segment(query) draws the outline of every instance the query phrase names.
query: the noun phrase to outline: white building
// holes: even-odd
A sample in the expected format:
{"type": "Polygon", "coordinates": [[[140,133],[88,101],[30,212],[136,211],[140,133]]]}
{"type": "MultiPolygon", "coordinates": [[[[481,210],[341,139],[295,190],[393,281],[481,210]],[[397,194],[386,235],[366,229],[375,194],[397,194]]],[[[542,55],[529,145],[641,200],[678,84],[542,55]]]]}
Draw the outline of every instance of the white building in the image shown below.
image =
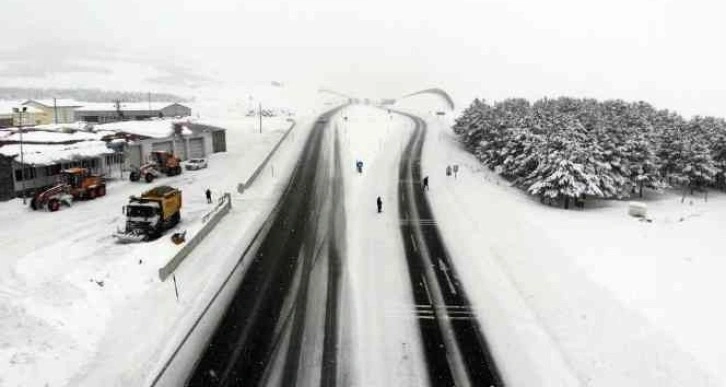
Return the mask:
{"type": "Polygon", "coordinates": [[[131,120],[141,120],[153,118],[178,117],[186,117],[191,116],[191,108],[178,103],[162,102],[121,102],[117,103],[86,103],[82,107],[75,109],[75,120],[93,123],[104,123],[131,120]]]}
{"type": "Polygon", "coordinates": [[[57,123],[69,123],[74,121],[74,111],[78,108],[82,106],[82,103],[67,99],[45,99],[41,100],[29,99],[22,103],[23,106],[31,107],[40,111],[40,114],[34,115],[32,120],[26,122],[24,118],[23,126],[27,126],[57,123]]]}
{"type": "Polygon", "coordinates": [[[120,177],[125,155],[109,147],[106,142],[100,140],[101,136],[97,134],[86,132],[79,132],[69,133],[40,131],[25,128],[21,155],[20,135],[16,131],[0,136],[0,200],[5,200],[22,195],[24,189],[29,197],[34,191],[58,183],[60,171],[73,167],[84,167],[95,173],[111,176],[117,172],[120,177]]]}
{"type": "Polygon", "coordinates": [[[43,110],[30,106],[24,106],[20,101],[0,101],[0,128],[17,127],[21,125],[21,113],[14,113],[14,109],[27,109],[22,114],[22,126],[27,127],[37,125],[43,123],[45,114],[43,110]]]}
{"type": "Polygon", "coordinates": [[[205,157],[213,153],[226,151],[226,137],[224,129],[206,125],[188,120],[178,120],[158,119],[160,120],[128,121],[111,123],[94,126],[94,130],[100,133],[114,133],[114,135],[105,137],[107,139],[113,137],[126,139],[125,155],[127,167],[135,166],[137,167],[147,162],[151,151],[167,151],[173,153],[182,160],[205,157]]]}

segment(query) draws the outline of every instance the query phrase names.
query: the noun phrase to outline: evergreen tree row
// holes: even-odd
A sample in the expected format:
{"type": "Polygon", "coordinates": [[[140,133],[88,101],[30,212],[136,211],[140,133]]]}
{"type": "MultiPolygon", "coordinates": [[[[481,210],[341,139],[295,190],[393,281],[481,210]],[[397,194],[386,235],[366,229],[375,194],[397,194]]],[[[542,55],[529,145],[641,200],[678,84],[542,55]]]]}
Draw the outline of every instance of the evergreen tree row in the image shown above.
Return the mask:
{"type": "Polygon", "coordinates": [[[540,99],[533,103],[523,99],[509,99],[491,104],[477,99],[457,118],[453,130],[480,161],[531,194],[544,199],[562,201],[566,209],[572,200],[578,202],[587,197],[610,198],[625,198],[635,194],[642,196],[644,189],[661,190],[668,187],[677,187],[693,191],[713,187],[724,188],[726,164],[726,120],[719,118],[697,116],[688,120],[671,111],[659,110],[644,102],[625,102],[621,100],[602,101],[562,97],[555,99],[540,99]]]}

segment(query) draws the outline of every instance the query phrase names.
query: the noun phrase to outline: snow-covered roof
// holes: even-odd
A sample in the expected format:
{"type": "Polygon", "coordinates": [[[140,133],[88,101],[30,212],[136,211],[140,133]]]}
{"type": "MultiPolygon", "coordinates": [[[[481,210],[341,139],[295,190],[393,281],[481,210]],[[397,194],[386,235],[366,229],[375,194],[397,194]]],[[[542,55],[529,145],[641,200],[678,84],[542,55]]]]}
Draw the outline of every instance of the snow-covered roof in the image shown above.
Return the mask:
{"type": "MultiPolygon", "coordinates": [[[[79,159],[100,156],[106,154],[111,154],[115,152],[108,148],[104,141],[84,141],[73,144],[53,145],[28,144],[24,144],[23,149],[23,158],[25,164],[45,165],[51,165],[61,162],[78,160],[79,159]]],[[[20,161],[20,144],[13,144],[0,147],[0,154],[9,157],[13,157],[16,161],[20,161]]]]}
{"type": "Polygon", "coordinates": [[[46,107],[55,107],[53,106],[62,107],[78,107],[83,106],[83,103],[70,99],[56,99],[55,101],[52,99],[28,99],[21,104],[25,105],[32,102],[40,104],[46,107]]]}
{"type": "Polygon", "coordinates": [[[160,138],[170,137],[173,133],[174,122],[183,124],[182,135],[190,135],[194,133],[185,125],[185,121],[172,120],[168,119],[155,119],[157,120],[133,121],[125,121],[96,125],[93,129],[100,131],[121,132],[145,137],[160,138]]]}
{"type": "MultiPolygon", "coordinates": [[[[75,142],[89,140],[100,140],[104,134],[78,131],[73,133],[42,131],[30,131],[23,133],[23,142],[50,143],[54,143],[75,142]]],[[[20,141],[20,133],[14,133],[8,136],[0,137],[3,141],[20,141]]]]}
{"type": "MultiPolygon", "coordinates": [[[[120,107],[122,111],[157,111],[172,105],[177,104],[172,102],[122,102],[120,107]]],[[[75,110],[78,111],[117,111],[116,103],[86,103],[81,107],[75,110]]]]}
{"type": "Polygon", "coordinates": [[[39,129],[49,131],[56,131],[60,132],[71,131],[82,131],[90,129],[88,123],[80,121],[75,121],[77,122],[69,123],[50,124],[36,125],[32,127],[35,129],[39,129]]]}

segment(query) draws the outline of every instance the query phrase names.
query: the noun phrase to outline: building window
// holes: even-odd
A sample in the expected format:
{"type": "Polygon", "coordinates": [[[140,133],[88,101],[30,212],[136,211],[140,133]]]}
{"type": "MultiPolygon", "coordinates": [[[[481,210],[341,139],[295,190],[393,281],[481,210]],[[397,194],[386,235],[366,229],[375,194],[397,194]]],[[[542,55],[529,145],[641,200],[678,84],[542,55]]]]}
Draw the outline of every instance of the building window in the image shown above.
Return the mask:
{"type": "Polygon", "coordinates": [[[59,164],[54,164],[56,165],[51,165],[46,167],[46,170],[47,176],[54,176],[60,174],[61,169],[61,165],[59,164]]]}
{"type": "Polygon", "coordinates": [[[106,155],[106,162],[107,166],[111,166],[117,164],[123,164],[124,162],[124,154],[122,153],[113,153],[115,154],[106,155]]]}
{"type": "Polygon", "coordinates": [[[98,164],[98,160],[94,158],[92,159],[85,159],[80,162],[80,166],[84,168],[90,169],[94,169],[97,168],[98,164]]]}
{"type": "Polygon", "coordinates": [[[19,182],[24,180],[31,180],[35,178],[36,176],[36,172],[34,168],[29,167],[25,167],[24,170],[24,175],[23,173],[23,169],[21,169],[15,170],[15,180],[19,182]]]}

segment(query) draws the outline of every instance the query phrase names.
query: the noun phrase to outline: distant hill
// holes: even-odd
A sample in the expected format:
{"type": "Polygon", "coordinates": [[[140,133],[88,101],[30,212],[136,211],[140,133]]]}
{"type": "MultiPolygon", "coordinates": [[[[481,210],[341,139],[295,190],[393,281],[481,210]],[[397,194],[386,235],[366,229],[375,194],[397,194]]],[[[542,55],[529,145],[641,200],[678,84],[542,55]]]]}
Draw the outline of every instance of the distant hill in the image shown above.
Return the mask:
{"type": "Polygon", "coordinates": [[[73,99],[78,101],[91,102],[105,102],[119,100],[126,102],[146,102],[150,98],[152,102],[190,102],[192,99],[166,93],[155,93],[137,92],[115,91],[96,89],[91,89],[35,88],[9,87],[0,87],[0,100],[46,99],[53,98],[73,99]]]}

